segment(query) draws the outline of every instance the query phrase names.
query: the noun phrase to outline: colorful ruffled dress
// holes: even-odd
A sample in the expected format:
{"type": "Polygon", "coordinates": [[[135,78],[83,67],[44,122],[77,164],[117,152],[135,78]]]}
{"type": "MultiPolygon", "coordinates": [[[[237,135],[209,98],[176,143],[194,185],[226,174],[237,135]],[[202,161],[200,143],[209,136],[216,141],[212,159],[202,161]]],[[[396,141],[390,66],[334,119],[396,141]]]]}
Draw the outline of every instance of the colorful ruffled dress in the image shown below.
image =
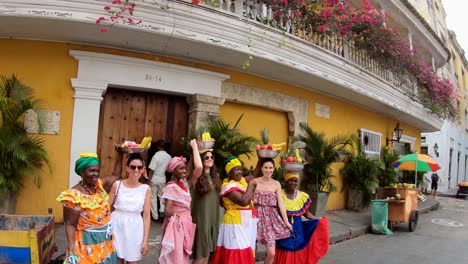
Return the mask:
{"type": "Polygon", "coordinates": [[[111,230],[110,221],[111,210],[108,201],[109,196],[105,191],[99,179],[96,194],[88,195],[83,193],[75,189],[70,189],[63,192],[58,196],[57,201],[61,202],[64,207],[68,207],[80,212],[80,216],[78,220],[77,227],[75,234],[75,253],[79,258],[79,264],[98,264],[117,263],[117,258],[113,243],[113,238],[111,230]]]}
{"type": "Polygon", "coordinates": [[[290,231],[285,224],[278,211],[277,201],[277,197],[276,192],[260,190],[256,190],[254,194],[253,202],[256,209],[259,221],[257,227],[257,237],[256,239],[258,243],[265,245],[269,247],[275,247],[275,241],[279,239],[287,238],[291,235],[290,231]]]}
{"type": "Polygon", "coordinates": [[[256,262],[254,256],[257,225],[258,220],[255,218],[255,211],[252,204],[245,206],[238,205],[229,199],[228,194],[235,191],[245,194],[248,184],[243,177],[238,181],[225,179],[222,185],[220,195],[221,201],[221,205],[225,208],[225,212],[222,221],[219,232],[217,246],[213,256],[212,263],[217,264],[252,264],[256,262]]]}
{"type": "Polygon", "coordinates": [[[169,181],[163,191],[162,197],[164,201],[171,200],[173,201],[172,209],[179,217],[175,217],[165,218],[162,228],[163,232],[163,236],[161,244],[161,251],[159,259],[160,264],[187,264],[191,263],[189,258],[192,253],[192,249],[196,226],[192,221],[191,210],[190,212],[191,197],[187,187],[182,180],[178,183],[171,181],[169,181]]]}
{"type": "Polygon", "coordinates": [[[327,253],[329,244],[328,219],[324,217],[310,220],[302,221],[302,216],[310,206],[312,202],[308,194],[300,191],[293,200],[288,199],[283,190],[282,193],[283,200],[286,207],[288,219],[293,227],[293,233],[291,237],[279,240],[276,241],[276,249],[274,263],[283,264],[315,264],[327,253]]]}

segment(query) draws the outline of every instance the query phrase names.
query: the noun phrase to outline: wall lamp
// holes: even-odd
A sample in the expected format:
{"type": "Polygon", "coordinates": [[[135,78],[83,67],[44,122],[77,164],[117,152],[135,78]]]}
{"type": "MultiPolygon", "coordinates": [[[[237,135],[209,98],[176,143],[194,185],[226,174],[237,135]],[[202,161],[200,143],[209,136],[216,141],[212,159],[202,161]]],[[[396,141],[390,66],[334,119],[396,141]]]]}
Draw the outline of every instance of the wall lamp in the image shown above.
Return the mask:
{"type": "Polygon", "coordinates": [[[439,147],[437,143],[435,143],[433,147],[436,157],[439,157],[439,151],[438,153],[439,147]]]}
{"type": "Polygon", "coordinates": [[[399,121],[394,129],[394,135],[396,139],[388,139],[388,136],[386,139],[386,146],[390,145],[389,144],[389,142],[399,142],[402,136],[403,130],[400,126],[399,121]]]}

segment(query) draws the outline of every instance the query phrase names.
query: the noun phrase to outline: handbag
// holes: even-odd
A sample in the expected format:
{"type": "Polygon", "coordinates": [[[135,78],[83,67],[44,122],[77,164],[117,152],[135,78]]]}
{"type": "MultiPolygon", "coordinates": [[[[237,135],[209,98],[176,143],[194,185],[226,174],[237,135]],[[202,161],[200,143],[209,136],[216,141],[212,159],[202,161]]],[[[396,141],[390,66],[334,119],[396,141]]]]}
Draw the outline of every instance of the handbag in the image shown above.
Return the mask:
{"type": "Polygon", "coordinates": [[[114,211],[115,209],[114,205],[116,201],[120,187],[120,186],[122,182],[121,179],[118,186],[118,187],[116,191],[116,193],[113,201],[111,205],[111,211],[114,211]]]}

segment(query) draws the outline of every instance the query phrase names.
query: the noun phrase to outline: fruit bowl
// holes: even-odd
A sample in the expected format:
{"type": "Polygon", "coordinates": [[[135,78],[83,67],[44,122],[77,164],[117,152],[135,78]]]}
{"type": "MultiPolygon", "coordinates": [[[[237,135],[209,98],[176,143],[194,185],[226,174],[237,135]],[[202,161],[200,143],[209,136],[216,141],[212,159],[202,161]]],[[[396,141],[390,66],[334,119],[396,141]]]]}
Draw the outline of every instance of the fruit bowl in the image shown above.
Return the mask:
{"type": "Polygon", "coordinates": [[[291,172],[299,172],[303,170],[304,166],[304,164],[303,163],[291,162],[281,162],[281,165],[282,169],[291,172]]]}
{"type": "Polygon", "coordinates": [[[213,141],[197,141],[197,145],[199,149],[209,149],[213,148],[214,144],[215,144],[215,140],[211,140],[213,141]]]}
{"type": "Polygon", "coordinates": [[[144,152],[145,148],[139,147],[121,147],[122,151],[129,154],[140,153],[144,152]]]}
{"type": "Polygon", "coordinates": [[[256,150],[257,152],[258,157],[263,158],[273,158],[277,157],[277,156],[279,152],[275,150],[272,150],[262,149],[260,150],[256,150]]]}

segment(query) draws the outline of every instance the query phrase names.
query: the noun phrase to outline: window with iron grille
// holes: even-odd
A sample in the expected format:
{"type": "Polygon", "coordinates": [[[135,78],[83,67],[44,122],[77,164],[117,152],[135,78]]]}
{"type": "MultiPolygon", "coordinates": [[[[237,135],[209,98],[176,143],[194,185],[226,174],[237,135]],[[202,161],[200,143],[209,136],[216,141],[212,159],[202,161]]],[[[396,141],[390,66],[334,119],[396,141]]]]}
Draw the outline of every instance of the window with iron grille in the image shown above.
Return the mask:
{"type": "Polygon", "coordinates": [[[381,138],[382,134],[377,132],[362,128],[359,130],[360,134],[360,138],[362,145],[363,143],[364,151],[367,157],[380,158],[381,142],[381,138]]]}

